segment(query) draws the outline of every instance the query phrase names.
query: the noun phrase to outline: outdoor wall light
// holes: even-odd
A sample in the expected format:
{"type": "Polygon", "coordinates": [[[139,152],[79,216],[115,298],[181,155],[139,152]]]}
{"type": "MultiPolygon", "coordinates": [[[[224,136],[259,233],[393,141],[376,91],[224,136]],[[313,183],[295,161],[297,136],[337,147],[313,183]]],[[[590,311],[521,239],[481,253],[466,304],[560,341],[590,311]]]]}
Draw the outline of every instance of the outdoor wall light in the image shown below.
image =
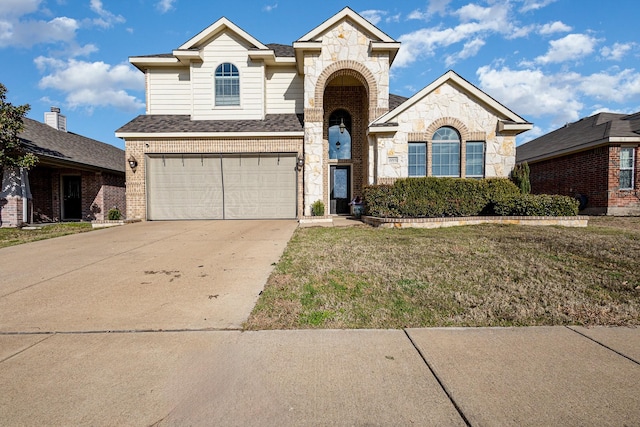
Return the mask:
{"type": "Polygon", "coordinates": [[[341,122],[339,126],[340,133],[344,133],[345,129],[346,129],[346,125],[344,123],[343,118],[341,118],[341,122]]]}
{"type": "Polygon", "coordinates": [[[302,169],[304,165],[304,158],[303,156],[299,156],[296,163],[297,169],[298,171],[302,170],[302,169]]]}
{"type": "Polygon", "coordinates": [[[128,163],[131,169],[134,170],[135,170],[138,164],[137,160],[131,155],[128,159],[128,163]]]}

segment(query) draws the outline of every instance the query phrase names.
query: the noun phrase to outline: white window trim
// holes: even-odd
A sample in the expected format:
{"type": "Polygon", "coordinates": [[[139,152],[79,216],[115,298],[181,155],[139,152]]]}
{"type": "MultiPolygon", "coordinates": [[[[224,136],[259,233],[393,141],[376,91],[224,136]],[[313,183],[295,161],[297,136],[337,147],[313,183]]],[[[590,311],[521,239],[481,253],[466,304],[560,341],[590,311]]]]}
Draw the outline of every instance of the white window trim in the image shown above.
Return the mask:
{"type": "Polygon", "coordinates": [[[620,148],[620,155],[623,150],[631,150],[631,167],[629,168],[625,167],[624,169],[622,166],[622,162],[623,161],[619,160],[620,164],[619,170],[620,172],[624,170],[630,170],[631,174],[630,187],[623,187],[619,186],[619,190],[633,190],[635,187],[635,165],[636,157],[635,159],[636,151],[636,147],[624,146],[620,148]]]}
{"type": "Polygon", "coordinates": [[[212,108],[218,110],[237,110],[242,109],[242,73],[240,68],[234,62],[224,61],[217,64],[213,67],[212,76],[213,85],[212,98],[212,108]],[[239,101],[239,105],[216,105],[216,71],[220,65],[227,64],[227,63],[233,65],[237,69],[238,73],[239,90],[238,91],[239,101]]]}

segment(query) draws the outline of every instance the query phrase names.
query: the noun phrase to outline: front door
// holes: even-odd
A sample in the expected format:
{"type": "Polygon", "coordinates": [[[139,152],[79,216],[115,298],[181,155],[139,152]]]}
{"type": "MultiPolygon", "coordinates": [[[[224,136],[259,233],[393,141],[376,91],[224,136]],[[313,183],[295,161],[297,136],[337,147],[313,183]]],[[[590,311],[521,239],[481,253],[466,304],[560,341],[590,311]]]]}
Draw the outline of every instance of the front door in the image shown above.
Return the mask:
{"type": "Polygon", "coordinates": [[[349,206],[351,190],[351,170],[350,166],[330,166],[330,214],[349,214],[350,211],[349,206]]]}
{"type": "Polygon", "coordinates": [[[63,195],[62,218],[64,220],[77,220],[82,219],[81,188],[81,176],[63,176],[63,195]]]}

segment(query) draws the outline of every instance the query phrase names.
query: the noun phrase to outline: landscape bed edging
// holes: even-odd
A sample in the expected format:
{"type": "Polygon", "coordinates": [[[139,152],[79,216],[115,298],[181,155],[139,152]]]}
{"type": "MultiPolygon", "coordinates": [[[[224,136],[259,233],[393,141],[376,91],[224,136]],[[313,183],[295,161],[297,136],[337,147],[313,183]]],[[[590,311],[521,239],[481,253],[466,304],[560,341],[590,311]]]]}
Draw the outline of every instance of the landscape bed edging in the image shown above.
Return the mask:
{"type": "Polygon", "coordinates": [[[544,226],[587,227],[588,223],[588,216],[544,217],[546,216],[510,216],[506,217],[494,216],[468,217],[419,218],[383,218],[368,216],[362,216],[361,219],[364,223],[375,227],[390,228],[438,228],[469,225],[474,225],[487,223],[492,224],[504,224],[521,225],[544,226]]]}

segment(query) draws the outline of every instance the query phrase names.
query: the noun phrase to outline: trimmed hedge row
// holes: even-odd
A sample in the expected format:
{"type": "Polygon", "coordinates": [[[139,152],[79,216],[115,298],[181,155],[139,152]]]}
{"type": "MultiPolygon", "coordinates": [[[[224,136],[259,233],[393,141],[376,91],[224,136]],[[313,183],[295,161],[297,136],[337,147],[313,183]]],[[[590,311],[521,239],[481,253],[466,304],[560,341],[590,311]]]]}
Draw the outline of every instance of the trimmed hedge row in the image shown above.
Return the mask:
{"type": "Polygon", "coordinates": [[[397,180],[393,185],[385,185],[369,186],[364,188],[365,214],[376,217],[399,218],[452,217],[492,215],[576,215],[571,208],[573,199],[555,196],[549,201],[545,198],[536,201],[539,196],[523,195],[515,184],[506,178],[474,179],[446,178],[424,177],[426,178],[406,178],[397,180]],[[555,213],[538,214],[542,211],[555,213]],[[498,205],[501,213],[495,210],[498,205]]]}
{"type": "Polygon", "coordinates": [[[517,196],[495,201],[493,207],[495,214],[502,216],[574,216],[578,214],[579,200],[567,196],[553,195],[540,195],[522,194],[517,196]]]}

